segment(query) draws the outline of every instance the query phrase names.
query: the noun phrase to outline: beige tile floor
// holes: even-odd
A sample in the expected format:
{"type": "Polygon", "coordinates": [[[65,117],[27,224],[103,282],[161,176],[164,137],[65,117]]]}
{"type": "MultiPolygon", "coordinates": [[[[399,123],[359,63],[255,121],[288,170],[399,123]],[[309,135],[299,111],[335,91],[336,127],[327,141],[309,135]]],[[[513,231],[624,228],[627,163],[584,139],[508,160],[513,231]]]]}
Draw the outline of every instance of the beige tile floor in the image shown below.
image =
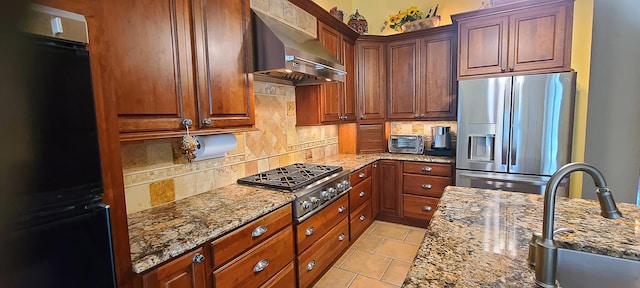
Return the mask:
{"type": "Polygon", "coordinates": [[[375,221],[316,284],[314,288],[338,288],[347,287],[354,288],[363,287],[367,288],[384,287],[400,287],[403,282],[426,231],[425,229],[379,221],[375,221]]]}

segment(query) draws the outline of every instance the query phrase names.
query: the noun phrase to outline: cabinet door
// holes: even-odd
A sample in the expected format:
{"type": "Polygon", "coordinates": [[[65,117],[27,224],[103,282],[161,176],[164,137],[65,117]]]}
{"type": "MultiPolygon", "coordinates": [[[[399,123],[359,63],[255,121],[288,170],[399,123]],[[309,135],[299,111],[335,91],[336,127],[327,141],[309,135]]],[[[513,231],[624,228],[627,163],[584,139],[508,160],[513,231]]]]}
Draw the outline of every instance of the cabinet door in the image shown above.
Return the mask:
{"type": "Polygon", "coordinates": [[[198,86],[198,92],[200,120],[201,127],[219,127],[250,126],[255,124],[253,86],[253,80],[251,72],[252,56],[249,4],[248,0],[235,1],[215,0],[194,0],[194,27],[196,62],[196,75],[198,86]]]}
{"type": "Polygon", "coordinates": [[[206,280],[205,264],[202,262],[197,262],[203,258],[203,248],[198,248],[196,250],[167,263],[152,271],[144,275],[143,276],[143,288],[155,288],[159,287],[168,288],[202,288],[207,287],[206,280]]]}
{"type": "Polygon", "coordinates": [[[417,83],[419,62],[418,53],[418,42],[415,40],[407,40],[394,42],[388,44],[388,93],[387,118],[392,119],[409,119],[416,118],[417,83]]]}
{"type": "MultiPolygon", "coordinates": [[[[546,8],[530,9],[520,13],[510,16],[510,47],[513,47],[513,54],[509,56],[509,71],[519,72],[528,70],[549,69],[563,67],[564,63],[568,63],[571,61],[564,61],[566,44],[570,45],[571,41],[566,42],[567,6],[556,6],[546,8]]],[[[568,52],[566,57],[570,57],[568,52]]],[[[569,38],[571,34],[569,31],[569,38]]]]}
{"type": "Polygon", "coordinates": [[[458,73],[458,77],[505,72],[507,64],[508,34],[508,16],[499,16],[497,17],[485,17],[459,21],[459,53],[460,57],[459,62],[458,73]]]}
{"type": "Polygon", "coordinates": [[[342,43],[344,64],[347,74],[345,78],[345,83],[340,84],[344,86],[344,90],[342,104],[341,115],[346,117],[343,121],[356,121],[356,104],[355,81],[355,44],[343,37],[342,43]]]}
{"type": "Polygon", "coordinates": [[[379,210],[380,214],[391,216],[401,216],[402,204],[402,173],[401,162],[392,160],[379,160],[374,170],[375,183],[374,188],[379,198],[379,210]]]}
{"type": "Polygon", "coordinates": [[[358,82],[357,86],[358,114],[359,119],[366,120],[384,119],[385,115],[386,89],[386,75],[385,42],[368,42],[358,41],[356,46],[357,48],[357,76],[358,82]]]}
{"type": "MultiPolygon", "coordinates": [[[[340,120],[341,113],[340,109],[342,99],[344,99],[344,83],[326,83],[320,85],[320,96],[321,122],[336,122],[340,120]]],[[[318,22],[318,38],[322,45],[343,64],[342,53],[342,37],[340,33],[332,28],[321,22],[318,22]]]]}
{"type": "Polygon", "coordinates": [[[418,108],[421,118],[430,119],[456,119],[457,103],[454,67],[456,61],[454,49],[455,50],[454,33],[443,33],[443,34],[420,40],[420,52],[421,66],[419,86],[420,92],[418,108]]]}
{"type": "Polygon", "coordinates": [[[108,5],[104,5],[104,13],[112,20],[102,23],[104,41],[109,46],[100,51],[100,67],[101,75],[93,75],[102,78],[102,88],[106,97],[116,100],[120,132],[166,131],[183,130],[182,122],[183,118],[195,119],[195,112],[191,53],[190,20],[190,2],[186,0],[157,1],[141,0],[126,1],[118,0],[108,5]]]}

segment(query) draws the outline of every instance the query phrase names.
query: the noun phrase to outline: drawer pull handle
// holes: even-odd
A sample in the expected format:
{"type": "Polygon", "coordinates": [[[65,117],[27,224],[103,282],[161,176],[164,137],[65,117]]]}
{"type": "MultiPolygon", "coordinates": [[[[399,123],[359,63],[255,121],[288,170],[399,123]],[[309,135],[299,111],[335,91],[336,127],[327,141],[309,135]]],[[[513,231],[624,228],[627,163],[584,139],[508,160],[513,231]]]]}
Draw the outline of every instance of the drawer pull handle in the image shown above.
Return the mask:
{"type": "Polygon", "coordinates": [[[432,211],[433,208],[430,206],[424,206],[423,205],[422,210],[428,212],[432,211]]]}
{"type": "Polygon", "coordinates": [[[359,218],[360,221],[364,221],[365,220],[365,216],[363,215],[362,214],[359,218]]]}
{"type": "Polygon", "coordinates": [[[310,271],[314,268],[315,264],[315,260],[313,260],[309,262],[306,268],[308,270],[306,271],[310,271]]]}
{"type": "Polygon", "coordinates": [[[433,170],[432,167],[428,166],[426,166],[422,168],[422,171],[427,172],[431,172],[433,170]]]}
{"type": "Polygon", "coordinates": [[[359,173],[358,177],[361,178],[365,178],[366,174],[362,172],[360,173],[359,173]]]}
{"type": "Polygon", "coordinates": [[[346,210],[345,206],[341,206],[338,208],[338,212],[341,213],[345,211],[346,210]]]}
{"type": "Polygon", "coordinates": [[[269,264],[268,260],[266,259],[264,259],[260,261],[254,266],[253,271],[256,273],[263,271],[269,264]]]}
{"type": "Polygon", "coordinates": [[[267,231],[267,227],[263,225],[256,227],[255,229],[252,233],[252,237],[254,238],[258,237],[262,235],[267,231]]]}
{"type": "Polygon", "coordinates": [[[423,184],[420,186],[424,189],[431,189],[432,187],[432,185],[430,184],[425,184],[427,183],[423,184]]]}
{"type": "Polygon", "coordinates": [[[313,234],[315,230],[316,229],[312,226],[310,227],[307,229],[306,228],[305,235],[308,236],[309,236],[313,234]]]}
{"type": "Polygon", "coordinates": [[[192,261],[194,262],[192,263],[200,263],[204,262],[205,258],[205,256],[200,253],[196,253],[198,254],[195,254],[192,261]]]}
{"type": "Polygon", "coordinates": [[[338,239],[339,241],[343,241],[346,237],[344,233],[343,233],[339,235],[338,239]]]}
{"type": "Polygon", "coordinates": [[[364,197],[366,195],[364,191],[361,191],[359,194],[360,197],[364,197]]]}

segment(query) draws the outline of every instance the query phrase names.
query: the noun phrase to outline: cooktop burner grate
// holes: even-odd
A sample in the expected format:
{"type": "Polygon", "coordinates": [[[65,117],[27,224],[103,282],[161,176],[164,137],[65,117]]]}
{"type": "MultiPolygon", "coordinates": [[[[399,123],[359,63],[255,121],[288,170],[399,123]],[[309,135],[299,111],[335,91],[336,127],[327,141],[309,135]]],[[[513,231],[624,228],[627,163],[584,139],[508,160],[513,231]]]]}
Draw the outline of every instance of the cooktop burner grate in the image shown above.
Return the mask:
{"type": "Polygon", "coordinates": [[[237,183],[241,184],[293,191],[310,184],[318,180],[336,173],[343,170],[343,168],[339,166],[335,166],[308,164],[297,163],[294,164],[270,170],[253,175],[238,179],[237,183]]]}

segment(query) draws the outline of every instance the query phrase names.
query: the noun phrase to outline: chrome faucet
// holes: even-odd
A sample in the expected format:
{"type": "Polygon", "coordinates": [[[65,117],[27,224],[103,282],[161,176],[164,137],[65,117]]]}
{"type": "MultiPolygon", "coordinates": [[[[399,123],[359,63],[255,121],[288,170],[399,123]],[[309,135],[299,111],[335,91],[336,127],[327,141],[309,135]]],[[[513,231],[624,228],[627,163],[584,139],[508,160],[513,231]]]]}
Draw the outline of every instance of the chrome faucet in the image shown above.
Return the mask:
{"type": "Polygon", "coordinates": [[[611,192],[606,186],[606,182],[601,172],[591,165],[586,163],[570,163],[563,166],[552,175],[546,186],[544,198],[544,203],[543,226],[542,237],[535,240],[535,270],[536,284],[541,287],[556,287],[557,246],[553,240],[553,236],[555,200],[556,191],[559,184],[564,177],[573,172],[582,171],[590,175],[597,187],[596,192],[600,204],[601,214],[604,218],[614,219],[622,217],[622,215],[617,208],[611,192]]]}

